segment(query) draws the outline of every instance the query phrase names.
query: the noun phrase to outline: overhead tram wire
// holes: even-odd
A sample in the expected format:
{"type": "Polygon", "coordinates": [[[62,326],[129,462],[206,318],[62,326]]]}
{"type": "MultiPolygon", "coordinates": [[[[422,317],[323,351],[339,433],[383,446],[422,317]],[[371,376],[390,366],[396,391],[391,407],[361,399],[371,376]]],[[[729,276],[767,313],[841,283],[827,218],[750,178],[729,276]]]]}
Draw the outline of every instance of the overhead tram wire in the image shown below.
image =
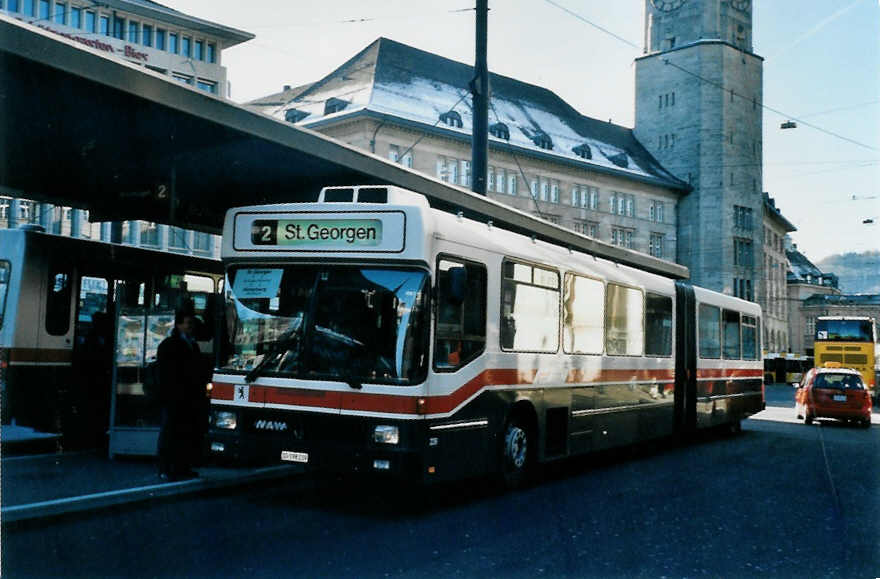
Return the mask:
{"type": "MultiPolygon", "coordinates": [[[[789,120],[795,121],[828,135],[870,150],[880,150],[876,147],[868,145],[813,124],[775,108],[762,102],[758,104],[763,108],[789,120]]],[[[575,18],[593,27],[633,48],[640,49],[638,45],[618,35],[575,12],[559,4],[554,0],[544,0],[549,4],[565,12],[575,18]]],[[[664,63],[719,89],[726,93],[732,94],[749,102],[753,102],[752,98],[741,95],[731,90],[726,89],[718,83],[702,76],[672,62],[668,59],[663,59],[664,63]]]]}

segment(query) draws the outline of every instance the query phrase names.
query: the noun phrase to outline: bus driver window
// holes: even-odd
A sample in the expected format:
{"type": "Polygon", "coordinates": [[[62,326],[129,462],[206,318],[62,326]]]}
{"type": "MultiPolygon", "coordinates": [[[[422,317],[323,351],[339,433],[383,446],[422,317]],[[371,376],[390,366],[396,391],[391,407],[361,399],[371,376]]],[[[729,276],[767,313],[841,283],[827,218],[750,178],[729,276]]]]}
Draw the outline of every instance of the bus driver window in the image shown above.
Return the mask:
{"type": "Polygon", "coordinates": [[[477,357],[485,349],[486,329],[486,270],[484,266],[452,258],[444,257],[439,259],[437,270],[437,300],[434,363],[435,369],[439,371],[453,371],[477,357]]]}

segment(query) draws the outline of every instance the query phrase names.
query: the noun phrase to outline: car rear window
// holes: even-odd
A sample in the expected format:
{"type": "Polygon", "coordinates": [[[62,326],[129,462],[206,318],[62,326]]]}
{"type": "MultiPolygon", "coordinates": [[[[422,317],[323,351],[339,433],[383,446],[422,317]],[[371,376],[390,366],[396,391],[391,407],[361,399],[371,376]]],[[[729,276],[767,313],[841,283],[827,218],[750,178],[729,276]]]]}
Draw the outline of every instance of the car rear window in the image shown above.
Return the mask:
{"type": "Polygon", "coordinates": [[[818,388],[842,390],[846,389],[863,390],[865,387],[860,377],[852,374],[842,374],[824,373],[817,375],[814,381],[814,387],[818,388]]]}

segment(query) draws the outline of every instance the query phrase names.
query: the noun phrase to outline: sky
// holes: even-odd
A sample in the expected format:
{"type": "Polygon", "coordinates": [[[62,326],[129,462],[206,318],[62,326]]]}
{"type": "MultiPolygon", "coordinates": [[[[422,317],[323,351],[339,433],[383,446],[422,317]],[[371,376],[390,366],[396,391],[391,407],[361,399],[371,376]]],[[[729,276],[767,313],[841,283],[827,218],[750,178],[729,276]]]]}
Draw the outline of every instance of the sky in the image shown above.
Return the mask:
{"type": "MultiPolygon", "coordinates": [[[[753,51],[764,59],[763,188],[797,229],[790,237],[814,263],[832,254],[880,249],[880,2],[876,0],[753,0],[753,51]],[[781,122],[795,120],[797,129],[780,129],[781,122]]],[[[474,60],[474,0],[370,0],[298,1],[159,0],[181,12],[256,34],[256,38],[222,52],[234,101],[243,102],[320,79],[381,36],[469,64],[474,60]]],[[[643,52],[645,0],[489,0],[488,57],[490,71],[551,89],[584,115],[632,127],[634,116],[634,59],[643,52]]]]}

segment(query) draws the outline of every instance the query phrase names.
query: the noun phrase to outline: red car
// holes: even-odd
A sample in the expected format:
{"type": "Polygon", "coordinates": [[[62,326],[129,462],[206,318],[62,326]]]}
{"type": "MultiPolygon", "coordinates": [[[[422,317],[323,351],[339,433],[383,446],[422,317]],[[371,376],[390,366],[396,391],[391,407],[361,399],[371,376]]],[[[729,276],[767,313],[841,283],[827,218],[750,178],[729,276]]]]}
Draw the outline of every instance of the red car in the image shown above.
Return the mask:
{"type": "Polygon", "coordinates": [[[859,373],[854,370],[843,368],[815,368],[808,371],[797,388],[795,398],[797,419],[803,418],[806,425],[811,424],[815,418],[832,418],[847,421],[856,421],[865,428],[870,427],[872,404],[869,393],[859,373]]]}

